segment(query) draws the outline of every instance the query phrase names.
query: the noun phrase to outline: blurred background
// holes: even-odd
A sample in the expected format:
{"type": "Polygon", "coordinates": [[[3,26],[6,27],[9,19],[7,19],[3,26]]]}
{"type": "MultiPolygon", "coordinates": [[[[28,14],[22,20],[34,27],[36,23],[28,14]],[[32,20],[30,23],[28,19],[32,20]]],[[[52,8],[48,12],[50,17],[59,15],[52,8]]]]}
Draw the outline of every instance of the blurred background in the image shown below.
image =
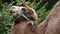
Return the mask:
{"type": "Polygon", "coordinates": [[[42,22],[46,17],[52,9],[58,0],[0,0],[0,34],[11,34],[11,30],[10,32],[11,29],[10,29],[14,19],[13,18],[12,16],[9,16],[9,11],[8,11],[11,6],[14,5],[18,5],[23,2],[26,2],[28,5],[30,7],[34,9],[35,9],[35,10],[38,15],[38,24],[42,22]]]}

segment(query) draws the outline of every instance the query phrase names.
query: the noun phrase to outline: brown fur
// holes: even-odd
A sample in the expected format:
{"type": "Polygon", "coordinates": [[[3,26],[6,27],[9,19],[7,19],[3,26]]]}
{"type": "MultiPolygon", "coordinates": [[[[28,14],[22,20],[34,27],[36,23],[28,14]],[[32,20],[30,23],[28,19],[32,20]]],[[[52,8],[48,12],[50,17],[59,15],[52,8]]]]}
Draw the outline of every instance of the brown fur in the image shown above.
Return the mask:
{"type": "MultiPolygon", "coordinates": [[[[26,14],[26,16],[30,19],[32,19],[34,24],[33,25],[29,22],[31,21],[26,21],[24,18],[20,17],[20,18],[15,20],[13,26],[12,24],[11,30],[12,34],[35,34],[35,31],[37,27],[37,15],[32,8],[29,7],[23,3],[24,4],[18,5],[21,7],[22,6],[26,7],[26,10],[28,10],[29,13],[30,11],[31,15],[30,14],[26,14]]],[[[24,12],[25,14],[27,11],[24,12]]],[[[24,8],[23,10],[25,10],[24,8]]]]}
{"type": "Polygon", "coordinates": [[[60,34],[60,1],[58,2],[56,3],[58,4],[56,4],[51,12],[41,24],[40,23],[37,29],[37,34],[60,34]]]}

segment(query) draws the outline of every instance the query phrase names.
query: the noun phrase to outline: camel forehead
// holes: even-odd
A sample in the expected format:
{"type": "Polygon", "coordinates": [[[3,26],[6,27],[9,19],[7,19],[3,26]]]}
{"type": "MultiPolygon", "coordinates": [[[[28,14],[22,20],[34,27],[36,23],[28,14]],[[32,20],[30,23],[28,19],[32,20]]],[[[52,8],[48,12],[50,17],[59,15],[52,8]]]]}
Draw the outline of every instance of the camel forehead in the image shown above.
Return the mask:
{"type": "Polygon", "coordinates": [[[26,7],[20,6],[13,6],[11,7],[20,8],[24,8],[26,7]]]}
{"type": "Polygon", "coordinates": [[[12,6],[9,10],[15,9],[20,10],[23,8],[24,8],[26,7],[20,6],[21,7],[17,6],[12,6]]]}

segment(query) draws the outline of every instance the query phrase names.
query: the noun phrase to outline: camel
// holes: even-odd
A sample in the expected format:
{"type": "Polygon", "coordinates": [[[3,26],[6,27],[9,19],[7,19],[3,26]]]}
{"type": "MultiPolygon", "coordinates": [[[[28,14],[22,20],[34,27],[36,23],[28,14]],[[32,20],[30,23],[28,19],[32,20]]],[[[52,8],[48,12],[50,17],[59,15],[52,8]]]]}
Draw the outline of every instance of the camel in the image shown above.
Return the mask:
{"type": "Polygon", "coordinates": [[[36,13],[35,10],[29,7],[26,4],[23,3],[21,5],[18,6],[12,6],[9,11],[13,16],[15,18],[14,24],[12,25],[11,32],[12,32],[12,34],[60,34],[60,1],[57,2],[56,5],[53,7],[52,11],[48,15],[46,18],[43,22],[41,22],[38,26],[37,21],[38,18],[36,13]],[[25,16],[27,17],[26,19],[24,16],[21,16],[21,13],[24,13],[25,16]],[[30,20],[32,20],[32,22],[30,20]],[[18,10],[18,9],[20,9],[18,10]],[[29,13],[29,12],[31,12],[29,13]],[[29,18],[27,19],[27,18],[29,18]],[[22,11],[22,12],[21,12],[22,11]],[[29,19],[29,20],[28,20],[29,19]]]}
{"type": "Polygon", "coordinates": [[[54,6],[52,10],[48,15],[44,21],[39,24],[37,29],[38,33],[36,34],[60,34],[60,1],[58,1],[55,6],[54,6]]]}
{"type": "Polygon", "coordinates": [[[15,19],[13,24],[11,28],[11,30],[12,34],[35,34],[35,31],[37,27],[37,20],[38,18],[36,13],[35,10],[29,7],[24,3],[19,4],[21,5],[16,6],[12,6],[9,10],[10,13],[13,17],[15,19]],[[23,16],[22,17],[22,15],[23,15],[23,16]]]}

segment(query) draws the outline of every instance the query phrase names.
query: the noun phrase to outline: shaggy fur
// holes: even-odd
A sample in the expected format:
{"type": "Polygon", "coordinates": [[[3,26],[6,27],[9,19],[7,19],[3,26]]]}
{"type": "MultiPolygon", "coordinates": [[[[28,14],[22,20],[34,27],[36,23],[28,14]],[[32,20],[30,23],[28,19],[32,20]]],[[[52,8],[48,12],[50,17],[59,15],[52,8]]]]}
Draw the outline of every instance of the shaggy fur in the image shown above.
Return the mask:
{"type": "Polygon", "coordinates": [[[22,7],[26,7],[26,9],[24,8],[23,10],[25,15],[30,19],[33,21],[33,25],[29,22],[31,21],[28,21],[22,17],[21,17],[17,19],[15,18],[14,24],[12,25],[11,30],[12,34],[35,34],[35,33],[37,26],[37,15],[35,11],[33,11],[35,10],[31,8],[26,5],[26,4],[23,3],[19,5],[19,7],[24,6],[22,7]],[[26,13],[27,14],[25,14],[25,13],[26,13]]]}

